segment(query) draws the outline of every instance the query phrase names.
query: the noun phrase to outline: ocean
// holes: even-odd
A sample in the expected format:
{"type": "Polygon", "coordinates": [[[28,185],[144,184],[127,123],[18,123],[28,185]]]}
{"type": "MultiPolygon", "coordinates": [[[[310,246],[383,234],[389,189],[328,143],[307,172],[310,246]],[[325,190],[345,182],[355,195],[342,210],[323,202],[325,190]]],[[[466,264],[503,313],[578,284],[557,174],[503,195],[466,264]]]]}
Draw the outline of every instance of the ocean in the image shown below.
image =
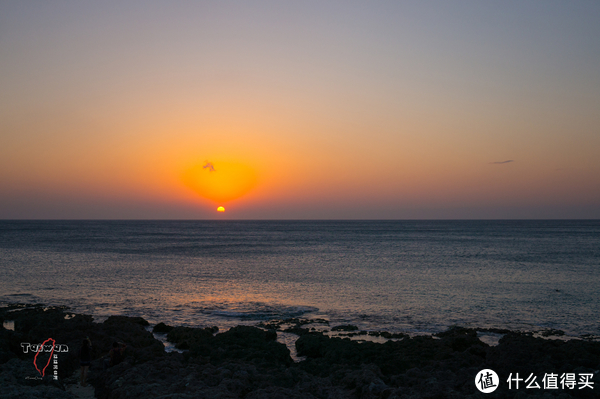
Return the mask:
{"type": "Polygon", "coordinates": [[[70,306],[74,312],[90,314],[100,321],[111,315],[142,316],[151,323],[192,326],[217,326],[222,330],[239,324],[254,325],[262,321],[290,318],[324,318],[334,325],[352,324],[363,330],[431,334],[454,325],[532,331],[562,329],[568,338],[589,334],[600,337],[600,220],[481,221],[0,221],[0,303],[38,303],[70,306]]]}

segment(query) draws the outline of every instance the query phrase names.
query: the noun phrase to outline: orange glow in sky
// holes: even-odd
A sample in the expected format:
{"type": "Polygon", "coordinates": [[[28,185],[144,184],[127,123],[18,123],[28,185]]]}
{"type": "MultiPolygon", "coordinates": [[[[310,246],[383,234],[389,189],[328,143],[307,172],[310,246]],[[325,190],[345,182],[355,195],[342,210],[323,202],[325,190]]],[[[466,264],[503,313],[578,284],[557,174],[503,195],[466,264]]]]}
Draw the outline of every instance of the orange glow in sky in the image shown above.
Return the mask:
{"type": "Polygon", "coordinates": [[[134,2],[96,2],[69,8],[55,2],[0,2],[0,218],[63,219],[347,219],[600,218],[600,80],[597,73],[600,62],[600,2],[489,2],[473,4],[452,1],[351,3],[334,0],[325,7],[318,2],[235,2],[235,7],[226,2],[177,2],[172,8],[150,1],[141,14],[134,2]],[[215,215],[216,206],[227,207],[227,213],[215,215]]]}
{"type": "MultiPolygon", "coordinates": [[[[192,167],[186,171],[183,176],[183,181],[185,185],[201,197],[217,203],[226,203],[241,197],[250,191],[256,184],[256,175],[252,168],[244,164],[233,162],[212,162],[206,161],[192,167]]],[[[223,212],[225,208],[219,207],[219,211],[223,212]]]]}

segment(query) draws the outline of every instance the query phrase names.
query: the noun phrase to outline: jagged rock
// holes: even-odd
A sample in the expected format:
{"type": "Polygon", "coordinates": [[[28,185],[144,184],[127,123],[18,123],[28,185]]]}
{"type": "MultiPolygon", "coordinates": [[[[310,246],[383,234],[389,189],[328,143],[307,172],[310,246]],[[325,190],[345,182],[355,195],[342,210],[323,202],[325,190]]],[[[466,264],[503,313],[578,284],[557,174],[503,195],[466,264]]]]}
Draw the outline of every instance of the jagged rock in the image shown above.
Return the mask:
{"type": "MultiPolygon", "coordinates": [[[[70,314],[65,308],[40,306],[0,308],[0,319],[15,320],[15,331],[0,330],[0,396],[10,398],[68,398],[72,396],[48,378],[44,380],[24,379],[37,376],[30,356],[23,353],[19,342],[39,343],[50,336],[69,347],[69,352],[60,354],[60,379],[78,369],[78,352],[83,338],[89,336],[93,344],[93,360],[88,380],[94,385],[98,398],[328,398],[481,398],[473,380],[479,370],[489,368],[495,370],[503,383],[510,373],[520,373],[524,377],[535,372],[541,380],[544,373],[593,373],[596,388],[600,361],[600,343],[580,340],[563,341],[535,338],[529,333],[507,332],[495,348],[484,344],[477,337],[477,329],[454,327],[433,337],[421,336],[383,343],[363,342],[329,336],[306,329],[301,322],[275,325],[266,331],[255,327],[240,326],[218,334],[211,327],[206,329],[175,327],[167,333],[170,341],[190,349],[184,353],[165,353],[162,345],[145,328],[145,319],[120,316],[110,318],[103,323],[95,323],[90,316],[70,314]],[[306,356],[306,360],[293,364],[287,347],[276,341],[276,331],[291,326],[301,332],[296,344],[299,356],[306,356]],[[102,356],[107,354],[114,340],[127,343],[124,360],[119,364],[104,370],[102,356]]],[[[509,391],[504,382],[492,396],[496,398],[526,397],[534,393],[538,396],[590,398],[598,397],[595,389],[549,392],[509,391]]]]}
{"type": "Polygon", "coordinates": [[[38,398],[57,399],[70,399],[74,397],[64,390],[64,386],[48,377],[41,378],[39,374],[35,369],[31,361],[19,359],[15,357],[0,365],[0,398],[20,399],[23,398],[34,399],[38,398]]]}
{"type": "Polygon", "coordinates": [[[144,319],[141,317],[133,317],[117,315],[115,316],[110,316],[104,323],[108,325],[109,324],[120,324],[125,322],[126,323],[133,323],[138,324],[145,327],[149,326],[149,322],[144,319]]]}
{"type": "Polygon", "coordinates": [[[199,345],[203,342],[211,338],[218,329],[217,327],[199,329],[201,328],[180,327],[176,327],[167,333],[167,340],[170,342],[175,343],[177,348],[182,349],[189,349],[191,345],[199,345]]]}
{"type": "Polygon", "coordinates": [[[224,333],[208,337],[204,340],[199,341],[190,345],[190,353],[194,356],[203,356],[211,358],[211,361],[218,362],[227,359],[236,359],[261,363],[262,364],[285,365],[289,365],[293,363],[289,351],[285,345],[276,342],[276,332],[269,330],[265,331],[254,327],[244,326],[237,326],[224,333]]]}
{"type": "Polygon", "coordinates": [[[168,333],[174,329],[174,327],[166,325],[166,324],[161,322],[154,326],[153,330],[153,333],[168,333]]]}

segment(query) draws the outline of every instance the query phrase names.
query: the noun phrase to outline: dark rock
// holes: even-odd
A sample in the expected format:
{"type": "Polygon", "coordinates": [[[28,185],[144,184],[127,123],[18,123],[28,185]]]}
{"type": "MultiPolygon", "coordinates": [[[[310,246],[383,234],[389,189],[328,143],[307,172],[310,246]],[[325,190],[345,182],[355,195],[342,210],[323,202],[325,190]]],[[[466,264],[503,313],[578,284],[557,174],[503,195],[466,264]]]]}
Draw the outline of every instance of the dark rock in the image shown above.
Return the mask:
{"type": "Polygon", "coordinates": [[[291,389],[279,387],[268,387],[270,388],[260,389],[252,392],[244,397],[247,399],[305,399],[315,398],[313,395],[296,391],[291,389]]]}
{"type": "Polygon", "coordinates": [[[553,329],[546,329],[541,332],[542,337],[559,336],[564,336],[565,332],[561,330],[553,329]]]}
{"type": "Polygon", "coordinates": [[[332,328],[331,327],[331,331],[354,331],[358,330],[358,327],[353,325],[340,325],[332,328]]]}
{"type": "Polygon", "coordinates": [[[292,333],[297,335],[299,336],[304,335],[310,332],[310,330],[306,328],[295,327],[291,327],[284,330],[283,331],[288,333],[292,333]]]}
{"type": "MultiPolygon", "coordinates": [[[[255,327],[240,326],[216,335],[217,330],[176,327],[167,332],[170,341],[190,349],[184,353],[165,353],[162,345],[144,327],[140,318],[114,317],[102,323],[94,323],[90,316],[74,315],[63,309],[40,306],[0,308],[0,318],[15,320],[15,331],[0,330],[0,396],[10,398],[66,398],[72,396],[48,379],[36,380],[23,378],[36,375],[31,356],[23,354],[19,342],[39,343],[50,336],[60,343],[69,345],[69,352],[60,354],[60,373],[72,373],[78,369],[78,352],[83,338],[89,336],[93,344],[93,359],[89,380],[94,386],[98,398],[335,398],[482,398],[474,383],[474,376],[483,368],[495,369],[503,383],[510,373],[519,373],[523,378],[534,372],[540,381],[545,373],[593,373],[595,381],[600,364],[600,343],[582,340],[561,341],[535,338],[529,333],[507,332],[494,348],[479,341],[476,329],[454,327],[433,337],[419,336],[385,343],[359,342],[309,331],[302,322],[274,325],[266,331],[255,327]],[[299,355],[307,359],[294,364],[285,345],[276,342],[277,331],[283,328],[295,331],[300,335],[296,343],[299,355]],[[124,361],[104,371],[101,356],[106,355],[113,341],[124,341],[127,345],[124,361]]],[[[598,397],[594,389],[534,392],[537,396],[589,398],[598,397]]],[[[509,391],[504,383],[489,397],[502,398],[527,397],[532,391],[509,391]]],[[[395,338],[392,333],[378,332],[379,336],[395,338]]]]}
{"type": "Polygon", "coordinates": [[[18,399],[22,398],[35,399],[39,398],[62,399],[70,399],[74,397],[66,391],[59,381],[55,381],[48,377],[41,378],[39,374],[35,369],[31,361],[13,358],[8,361],[0,365],[0,397],[5,398],[18,399]]]}
{"type": "Polygon", "coordinates": [[[467,350],[473,346],[477,347],[481,347],[484,345],[477,337],[477,331],[473,329],[469,329],[461,327],[453,327],[445,331],[435,335],[442,338],[442,342],[452,348],[452,350],[461,352],[467,350]]]}
{"type": "Polygon", "coordinates": [[[450,337],[465,336],[469,336],[476,337],[478,332],[474,329],[466,328],[458,326],[453,326],[448,329],[448,330],[435,334],[435,336],[437,336],[441,338],[450,337]]]}
{"type": "Polygon", "coordinates": [[[214,336],[212,335],[218,330],[216,327],[199,329],[200,328],[180,327],[176,327],[167,333],[167,340],[175,344],[177,348],[186,350],[190,348],[191,345],[201,345],[214,336]]]}
{"type": "Polygon", "coordinates": [[[120,316],[110,316],[104,323],[108,325],[112,324],[133,323],[138,324],[145,327],[149,326],[149,322],[144,319],[141,317],[134,317],[122,316],[118,315],[120,316]]]}
{"type": "Polygon", "coordinates": [[[153,330],[153,333],[167,333],[171,331],[174,327],[169,326],[164,323],[161,322],[154,326],[153,330]]]}
{"type": "Polygon", "coordinates": [[[480,332],[486,332],[498,334],[502,334],[513,333],[513,331],[507,329],[491,328],[477,328],[476,330],[480,332]]]}
{"type": "Polygon", "coordinates": [[[4,363],[13,358],[17,357],[19,352],[22,351],[20,344],[20,340],[18,336],[15,332],[1,328],[0,331],[0,364],[4,363]]]}
{"type": "Polygon", "coordinates": [[[289,351],[285,345],[276,342],[276,332],[269,330],[265,331],[254,327],[244,326],[237,326],[224,333],[219,334],[204,341],[191,345],[190,352],[193,356],[203,356],[208,357],[213,361],[218,363],[227,359],[236,359],[255,362],[264,365],[289,365],[293,363],[289,351]]]}
{"type": "MultiPolygon", "coordinates": [[[[320,324],[329,325],[329,321],[322,319],[309,319],[290,318],[282,320],[273,320],[266,322],[262,322],[257,325],[259,327],[272,330],[276,330],[295,333],[304,334],[306,330],[303,326],[310,324],[320,324]]],[[[314,327],[310,329],[314,331],[314,327]]]]}

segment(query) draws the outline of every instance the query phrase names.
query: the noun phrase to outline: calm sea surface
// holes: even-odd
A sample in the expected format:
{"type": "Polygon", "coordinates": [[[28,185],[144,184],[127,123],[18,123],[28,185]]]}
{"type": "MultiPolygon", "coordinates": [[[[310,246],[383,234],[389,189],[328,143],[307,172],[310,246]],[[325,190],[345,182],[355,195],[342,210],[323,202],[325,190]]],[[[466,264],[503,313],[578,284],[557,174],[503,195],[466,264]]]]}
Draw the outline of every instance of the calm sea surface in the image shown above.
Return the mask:
{"type": "Polygon", "coordinates": [[[453,325],[534,330],[549,328],[562,329],[569,335],[600,334],[600,221],[157,221],[0,221],[0,302],[40,303],[66,305],[100,319],[115,314],[142,316],[153,323],[196,326],[217,325],[223,327],[289,317],[326,318],[333,325],[351,323],[362,329],[417,333],[436,332],[453,325]]]}

